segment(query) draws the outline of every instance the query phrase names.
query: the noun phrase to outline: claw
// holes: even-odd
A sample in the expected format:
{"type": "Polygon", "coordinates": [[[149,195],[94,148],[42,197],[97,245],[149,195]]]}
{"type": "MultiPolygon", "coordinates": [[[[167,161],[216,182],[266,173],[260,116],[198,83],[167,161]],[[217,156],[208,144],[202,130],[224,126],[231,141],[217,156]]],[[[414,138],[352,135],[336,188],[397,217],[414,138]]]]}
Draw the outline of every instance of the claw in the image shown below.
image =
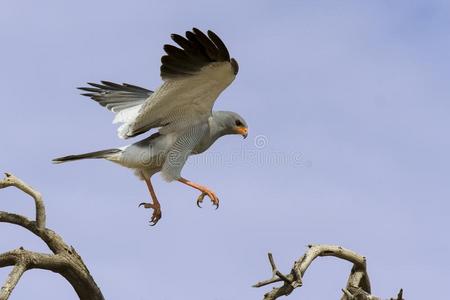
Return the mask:
{"type": "Polygon", "coordinates": [[[202,208],[200,204],[201,203],[202,203],[204,198],[207,194],[203,192],[197,199],[197,206],[200,208],[202,208]]]}
{"type": "Polygon", "coordinates": [[[197,199],[197,206],[201,208],[200,203],[202,203],[204,199],[205,196],[208,196],[211,200],[212,204],[214,205],[216,210],[219,208],[219,200],[215,194],[210,192],[202,192],[198,198],[197,199]]]}
{"type": "Polygon", "coordinates": [[[219,207],[219,200],[217,196],[216,195],[212,195],[215,197],[211,198],[211,200],[212,202],[215,207],[216,211],[219,207]]]}
{"type": "Polygon", "coordinates": [[[177,180],[180,182],[196,189],[202,192],[201,193],[200,195],[197,199],[197,206],[201,208],[200,203],[202,203],[205,196],[209,197],[212,203],[212,204],[216,206],[217,210],[219,206],[219,200],[215,193],[211,190],[204,186],[195,183],[181,177],[177,180]]]}
{"type": "Polygon", "coordinates": [[[149,225],[151,226],[155,226],[158,222],[160,218],[161,217],[157,218],[156,216],[152,216],[151,220],[149,221],[149,225]]]}
{"type": "Polygon", "coordinates": [[[155,226],[161,218],[162,216],[161,210],[159,205],[154,205],[156,204],[142,202],[142,203],[139,204],[138,207],[144,206],[144,208],[149,208],[153,209],[153,213],[151,218],[149,222],[150,224],[150,226],[155,226]]]}

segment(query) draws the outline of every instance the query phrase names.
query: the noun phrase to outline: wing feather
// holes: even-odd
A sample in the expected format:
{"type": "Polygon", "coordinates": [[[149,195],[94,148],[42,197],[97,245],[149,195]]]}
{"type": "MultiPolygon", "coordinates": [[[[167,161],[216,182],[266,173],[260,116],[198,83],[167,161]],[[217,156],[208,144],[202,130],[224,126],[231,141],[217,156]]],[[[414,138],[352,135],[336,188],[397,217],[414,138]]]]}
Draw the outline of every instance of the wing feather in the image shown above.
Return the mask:
{"type": "Polygon", "coordinates": [[[213,32],[208,30],[206,34],[194,27],[191,31],[187,31],[185,37],[172,33],[171,38],[179,47],[166,44],[163,48],[166,54],[161,57],[160,75],[164,82],[155,92],[127,83],[119,84],[108,81],[97,83],[90,82],[87,87],[78,88],[86,93],[81,94],[90,98],[115,113],[114,123],[123,123],[118,129],[118,134],[122,139],[136,136],[154,128],[158,128],[161,134],[177,131],[181,132],[195,124],[205,123],[212,112],[212,108],[218,96],[234,80],[238,70],[238,65],[235,59],[231,58],[227,48],[221,39],[213,32]]]}
{"type": "Polygon", "coordinates": [[[206,34],[194,27],[191,31],[187,31],[185,37],[173,33],[170,38],[181,48],[171,45],[164,45],[165,54],[161,59],[161,76],[164,82],[142,106],[133,121],[119,129],[119,137],[126,138],[135,136],[154,128],[160,128],[161,134],[184,129],[191,124],[200,121],[205,121],[211,115],[213,104],[220,94],[235,78],[238,68],[237,62],[231,58],[227,48],[223,42],[214,32],[210,31],[206,34]]]}
{"type": "Polygon", "coordinates": [[[79,87],[80,90],[90,92],[80,94],[88,97],[105,107],[116,114],[114,121],[115,123],[120,122],[125,122],[126,119],[130,121],[133,119],[129,113],[133,110],[135,117],[140,107],[153,93],[153,91],[134,85],[128,84],[127,83],[119,84],[107,81],[101,81],[101,84],[89,82],[88,84],[92,87],[79,87]]]}
{"type": "Polygon", "coordinates": [[[209,30],[208,29],[207,35],[208,33],[208,36],[218,49],[218,59],[225,61],[229,61],[230,59],[230,55],[227,48],[226,47],[222,40],[213,32],[209,30]]]}

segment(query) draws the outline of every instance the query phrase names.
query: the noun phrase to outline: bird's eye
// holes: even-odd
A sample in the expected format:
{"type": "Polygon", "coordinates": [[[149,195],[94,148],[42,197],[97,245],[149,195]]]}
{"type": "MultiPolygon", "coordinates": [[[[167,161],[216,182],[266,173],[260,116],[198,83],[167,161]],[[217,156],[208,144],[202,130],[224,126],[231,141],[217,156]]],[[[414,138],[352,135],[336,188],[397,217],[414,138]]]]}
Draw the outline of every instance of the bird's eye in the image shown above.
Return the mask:
{"type": "Polygon", "coordinates": [[[243,124],[240,120],[236,120],[235,122],[236,126],[240,127],[244,125],[243,124]]]}

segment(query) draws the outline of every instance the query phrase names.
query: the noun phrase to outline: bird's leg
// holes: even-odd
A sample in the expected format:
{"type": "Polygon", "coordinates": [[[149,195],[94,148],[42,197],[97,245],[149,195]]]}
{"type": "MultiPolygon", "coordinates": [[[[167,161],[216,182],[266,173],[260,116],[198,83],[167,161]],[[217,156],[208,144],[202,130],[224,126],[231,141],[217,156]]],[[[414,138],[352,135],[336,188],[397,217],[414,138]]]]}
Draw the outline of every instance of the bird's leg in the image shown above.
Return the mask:
{"type": "Polygon", "coordinates": [[[216,210],[219,206],[219,199],[215,193],[211,190],[206,187],[190,181],[181,177],[177,180],[180,182],[196,189],[202,192],[202,194],[198,197],[197,202],[197,206],[201,207],[200,206],[200,203],[202,203],[205,196],[208,196],[211,200],[211,202],[216,206],[216,210]]]}
{"type": "Polygon", "coordinates": [[[161,207],[159,202],[156,196],[156,194],[151,183],[150,178],[148,178],[142,174],[143,179],[144,178],[153,201],[152,203],[140,203],[139,206],[144,206],[144,208],[149,208],[153,209],[153,213],[150,221],[150,225],[153,226],[160,220],[162,215],[161,211],[161,207]]]}

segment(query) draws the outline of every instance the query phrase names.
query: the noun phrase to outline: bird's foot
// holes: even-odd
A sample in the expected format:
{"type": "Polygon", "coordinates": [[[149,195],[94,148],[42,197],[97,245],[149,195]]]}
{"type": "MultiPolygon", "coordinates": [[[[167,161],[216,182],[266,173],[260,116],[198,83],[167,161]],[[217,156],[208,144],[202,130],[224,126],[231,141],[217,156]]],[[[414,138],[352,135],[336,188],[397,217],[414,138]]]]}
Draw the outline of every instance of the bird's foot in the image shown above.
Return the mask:
{"type": "Polygon", "coordinates": [[[215,208],[218,209],[219,205],[219,199],[216,194],[213,191],[206,189],[205,188],[197,199],[197,206],[201,208],[201,205],[200,205],[203,201],[204,197],[207,196],[209,197],[213,205],[217,207],[215,208]]]}
{"type": "Polygon", "coordinates": [[[150,221],[150,226],[152,226],[156,225],[161,218],[162,217],[161,206],[160,207],[159,203],[144,203],[144,202],[139,204],[139,207],[142,206],[147,209],[149,208],[153,209],[153,213],[151,218],[150,221]]]}

